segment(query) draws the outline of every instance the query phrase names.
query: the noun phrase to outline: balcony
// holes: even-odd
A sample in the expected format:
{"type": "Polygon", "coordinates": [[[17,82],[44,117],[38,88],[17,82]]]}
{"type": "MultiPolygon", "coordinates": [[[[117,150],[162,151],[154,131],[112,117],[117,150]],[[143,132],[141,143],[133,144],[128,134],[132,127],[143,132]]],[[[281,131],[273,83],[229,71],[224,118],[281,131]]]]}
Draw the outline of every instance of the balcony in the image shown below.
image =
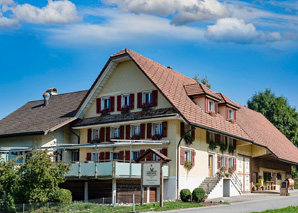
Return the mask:
{"type": "MultiPolygon", "coordinates": [[[[126,163],[114,161],[110,162],[95,162],[85,163],[81,162],[75,163],[71,163],[71,167],[69,173],[64,177],[69,178],[140,178],[141,176],[141,164],[139,163],[126,163]]],[[[164,178],[168,178],[169,174],[169,167],[165,164],[163,167],[163,174],[164,178]]]]}

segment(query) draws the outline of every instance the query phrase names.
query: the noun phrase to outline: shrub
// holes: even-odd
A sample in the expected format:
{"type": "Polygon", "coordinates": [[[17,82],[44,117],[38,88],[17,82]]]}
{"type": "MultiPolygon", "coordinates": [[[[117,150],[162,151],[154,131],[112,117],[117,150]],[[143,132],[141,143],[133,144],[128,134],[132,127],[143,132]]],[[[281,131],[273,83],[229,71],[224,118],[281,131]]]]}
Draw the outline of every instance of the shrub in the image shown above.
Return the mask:
{"type": "Polygon", "coordinates": [[[195,188],[192,193],[192,199],[197,202],[201,202],[204,201],[205,197],[206,199],[206,194],[204,190],[205,189],[199,188],[195,188]]]}
{"type": "Polygon", "coordinates": [[[180,197],[182,201],[187,202],[191,200],[191,191],[188,189],[182,189],[180,192],[180,197]]]}
{"type": "Polygon", "coordinates": [[[6,212],[16,212],[16,207],[15,205],[13,196],[9,193],[8,192],[7,197],[6,195],[2,201],[1,206],[1,211],[6,212]]]}
{"type": "Polygon", "coordinates": [[[57,189],[54,194],[53,202],[71,202],[72,200],[72,195],[71,191],[66,189],[60,188],[61,189],[57,189]]]}

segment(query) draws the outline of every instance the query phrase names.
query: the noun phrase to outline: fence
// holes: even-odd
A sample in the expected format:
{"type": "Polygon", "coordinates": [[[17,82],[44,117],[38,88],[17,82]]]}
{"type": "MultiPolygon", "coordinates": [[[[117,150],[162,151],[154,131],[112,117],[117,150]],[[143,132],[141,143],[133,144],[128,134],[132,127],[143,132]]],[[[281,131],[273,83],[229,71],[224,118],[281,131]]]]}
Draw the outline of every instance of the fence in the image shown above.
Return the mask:
{"type": "MultiPolygon", "coordinates": [[[[22,204],[15,204],[15,208],[10,209],[11,211],[9,212],[13,212],[22,213],[20,212],[27,213],[31,212],[38,213],[47,213],[80,212],[90,212],[88,211],[97,212],[114,212],[113,209],[118,206],[120,205],[126,207],[128,211],[134,211],[135,209],[134,195],[132,195],[132,197],[133,203],[127,204],[129,203],[118,204],[115,206],[112,205],[112,199],[111,197],[105,198],[101,198],[90,200],[86,203],[85,203],[81,201],[76,201],[65,203],[54,203],[50,202],[46,203],[22,204]]],[[[3,212],[7,212],[9,211],[0,210],[1,213],[3,212]]]]}

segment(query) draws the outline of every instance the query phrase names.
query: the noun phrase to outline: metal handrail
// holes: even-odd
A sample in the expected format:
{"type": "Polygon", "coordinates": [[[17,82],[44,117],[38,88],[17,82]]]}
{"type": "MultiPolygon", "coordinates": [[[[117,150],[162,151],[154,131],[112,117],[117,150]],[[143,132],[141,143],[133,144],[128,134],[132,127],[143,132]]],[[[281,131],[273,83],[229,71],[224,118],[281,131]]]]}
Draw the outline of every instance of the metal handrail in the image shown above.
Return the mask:
{"type": "Polygon", "coordinates": [[[240,192],[241,194],[242,190],[242,186],[243,187],[241,182],[237,174],[236,173],[232,173],[231,178],[232,180],[235,184],[236,185],[240,188],[238,189],[240,192]]]}

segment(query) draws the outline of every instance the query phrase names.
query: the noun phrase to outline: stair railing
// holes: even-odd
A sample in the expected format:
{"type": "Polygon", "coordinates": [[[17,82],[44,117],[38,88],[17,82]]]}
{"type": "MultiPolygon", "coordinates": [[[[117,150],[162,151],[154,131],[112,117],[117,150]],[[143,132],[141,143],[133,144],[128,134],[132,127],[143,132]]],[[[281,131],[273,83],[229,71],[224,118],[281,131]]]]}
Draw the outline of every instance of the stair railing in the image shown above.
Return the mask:
{"type": "Polygon", "coordinates": [[[236,173],[232,173],[231,178],[231,179],[234,183],[237,189],[240,193],[241,195],[242,191],[242,183],[239,178],[237,174],[236,173]]]}

